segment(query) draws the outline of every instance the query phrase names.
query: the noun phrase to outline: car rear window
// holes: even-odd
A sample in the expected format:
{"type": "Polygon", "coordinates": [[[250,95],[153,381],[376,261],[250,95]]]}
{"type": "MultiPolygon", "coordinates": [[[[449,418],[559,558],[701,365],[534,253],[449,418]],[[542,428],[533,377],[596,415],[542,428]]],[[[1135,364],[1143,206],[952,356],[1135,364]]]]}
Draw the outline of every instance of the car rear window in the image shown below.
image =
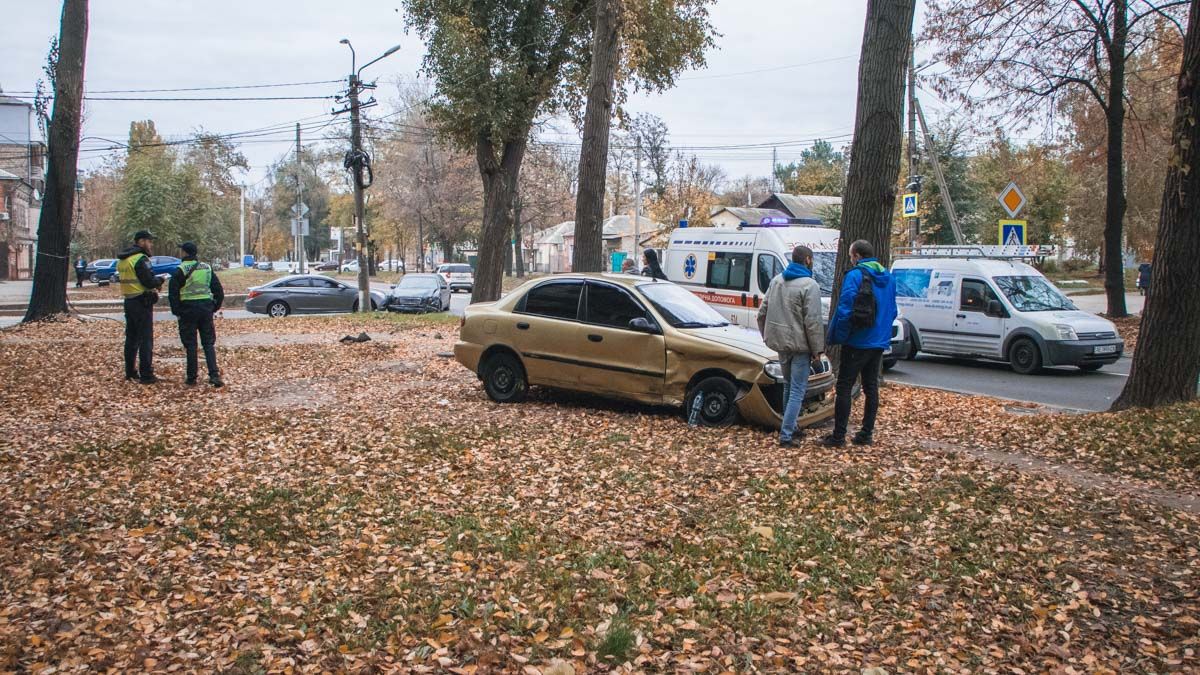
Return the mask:
{"type": "Polygon", "coordinates": [[[578,307],[583,288],[583,283],[579,281],[562,281],[542,284],[529,291],[521,301],[519,311],[523,313],[561,319],[574,320],[578,317],[578,307]]]}
{"type": "Polygon", "coordinates": [[[472,269],[469,265],[463,264],[458,264],[454,265],[444,265],[441,271],[445,273],[471,273],[472,269]]]}

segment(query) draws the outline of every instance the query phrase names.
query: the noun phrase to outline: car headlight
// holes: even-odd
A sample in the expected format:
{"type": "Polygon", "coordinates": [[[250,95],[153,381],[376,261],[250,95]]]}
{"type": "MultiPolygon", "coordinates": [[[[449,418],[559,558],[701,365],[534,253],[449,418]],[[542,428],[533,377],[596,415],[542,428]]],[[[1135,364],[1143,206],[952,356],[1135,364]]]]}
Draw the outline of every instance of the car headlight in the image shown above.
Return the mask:
{"type": "Polygon", "coordinates": [[[764,367],[764,372],[770,377],[778,381],[784,381],[784,373],[781,364],[777,361],[769,361],[764,367]]]}
{"type": "Polygon", "coordinates": [[[1057,332],[1059,339],[1064,340],[1079,340],[1078,335],[1071,325],[1064,324],[1053,324],[1057,332]]]}

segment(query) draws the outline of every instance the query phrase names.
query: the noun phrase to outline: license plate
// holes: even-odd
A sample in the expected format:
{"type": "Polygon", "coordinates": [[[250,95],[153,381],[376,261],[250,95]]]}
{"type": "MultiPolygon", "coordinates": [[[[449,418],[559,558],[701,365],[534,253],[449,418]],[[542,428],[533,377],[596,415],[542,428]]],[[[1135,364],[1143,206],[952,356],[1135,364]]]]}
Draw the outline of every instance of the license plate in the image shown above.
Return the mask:
{"type": "Polygon", "coordinates": [[[1105,345],[1094,347],[1093,354],[1111,354],[1116,353],[1118,349],[1118,345],[1105,345]]]}

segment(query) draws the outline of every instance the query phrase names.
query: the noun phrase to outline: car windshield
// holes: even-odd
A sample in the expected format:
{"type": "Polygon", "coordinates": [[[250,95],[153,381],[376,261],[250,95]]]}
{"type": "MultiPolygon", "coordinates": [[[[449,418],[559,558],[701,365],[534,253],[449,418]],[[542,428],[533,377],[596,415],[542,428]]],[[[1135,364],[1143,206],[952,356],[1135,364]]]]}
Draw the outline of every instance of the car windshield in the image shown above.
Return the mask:
{"type": "Polygon", "coordinates": [[[993,278],[999,288],[1018,311],[1027,312],[1075,310],[1076,306],[1042,276],[998,276],[993,278]]]}
{"type": "Polygon", "coordinates": [[[436,288],[438,285],[436,279],[429,277],[420,277],[408,276],[401,279],[397,287],[400,289],[425,289],[436,288]]]}
{"type": "Polygon", "coordinates": [[[674,284],[658,282],[638,285],[638,289],[671,326],[677,328],[693,328],[716,327],[730,325],[718,313],[690,292],[674,284]]]}
{"type": "Polygon", "coordinates": [[[836,252],[814,252],[813,275],[820,288],[821,295],[827,297],[832,295],[834,277],[836,266],[836,252]]]}

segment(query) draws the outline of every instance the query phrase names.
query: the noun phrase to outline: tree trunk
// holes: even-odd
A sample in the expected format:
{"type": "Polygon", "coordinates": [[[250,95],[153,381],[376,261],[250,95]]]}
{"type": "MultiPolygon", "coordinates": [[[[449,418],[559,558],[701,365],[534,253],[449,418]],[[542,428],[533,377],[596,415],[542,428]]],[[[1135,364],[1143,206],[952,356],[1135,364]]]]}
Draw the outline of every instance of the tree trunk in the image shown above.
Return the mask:
{"type": "Polygon", "coordinates": [[[32,321],[67,311],[66,295],[69,261],[69,246],[72,229],[81,121],[85,58],[88,29],[88,0],[64,0],[60,26],[59,53],[54,69],[54,105],[48,132],[48,159],[46,184],[38,227],[37,258],[34,268],[32,292],[24,321],[32,321]]]}
{"type": "Polygon", "coordinates": [[[577,197],[575,219],[575,243],[572,264],[573,272],[602,272],[604,267],[602,234],[608,151],[611,121],[614,108],[614,81],[620,54],[620,33],[622,18],[622,0],[597,0],[594,26],[592,57],[579,167],[579,186],[577,197]]]}
{"type": "Polygon", "coordinates": [[[1200,370],[1200,274],[1195,262],[1200,259],[1200,175],[1197,149],[1200,145],[1200,127],[1197,122],[1197,113],[1200,109],[1200,3],[1192,3],[1179,80],[1173,147],[1166,179],[1153,260],[1150,289],[1143,314],[1138,347],[1134,355],[1130,376],[1113,409],[1157,406],[1196,399],[1200,370]]]}
{"type": "Polygon", "coordinates": [[[510,221],[512,197],[516,188],[520,168],[527,145],[528,131],[504,141],[499,156],[496,151],[496,146],[486,134],[481,134],[477,142],[477,160],[484,188],[483,221],[480,234],[477,266],[472,294],[472,303],[494,301],[500,298],[502,289],[501,283],[505,260],[505,248],[511,250],[510,237],[511,230],[510,221]]]}
{"type": "Polygon", "coordinates": [[[1108,314],[1110,318],[1127,317],[1125,298],[1124,271],[1123,221],[1126,209],[1123,169],[1123,132],[1125,113],[1125,79],[1128,0],[1115,0],[1113,8],[1113,29],[1109,55],[1110,67],[1108,106],[1106,111],[1107,127],[1106,199],[1104,237],[1105,280],[1108,314]]]}
{"type": "Polygon", "coordinates": [[[849,267],[849,246],[854,240],[865,239],[873,245],[881,263],[887,266],[890,255],[891,228],[895,211],[895,195],[901,160],[905,74],[916,0],[869,0],[860,62],[855,129],[844,201],[837,270],[831,303],[831,315],[837,304],[842,278],[849,267]]]}
{"type": "Polygon", "coordinates": [[[516,276],[522,279],[525,275],[525,262],[523,258],[523,252],[521,230],[522,201],[519,189],[514,198],[513,211],[513,238],[515,242],[515,258],[516,276]]]}

